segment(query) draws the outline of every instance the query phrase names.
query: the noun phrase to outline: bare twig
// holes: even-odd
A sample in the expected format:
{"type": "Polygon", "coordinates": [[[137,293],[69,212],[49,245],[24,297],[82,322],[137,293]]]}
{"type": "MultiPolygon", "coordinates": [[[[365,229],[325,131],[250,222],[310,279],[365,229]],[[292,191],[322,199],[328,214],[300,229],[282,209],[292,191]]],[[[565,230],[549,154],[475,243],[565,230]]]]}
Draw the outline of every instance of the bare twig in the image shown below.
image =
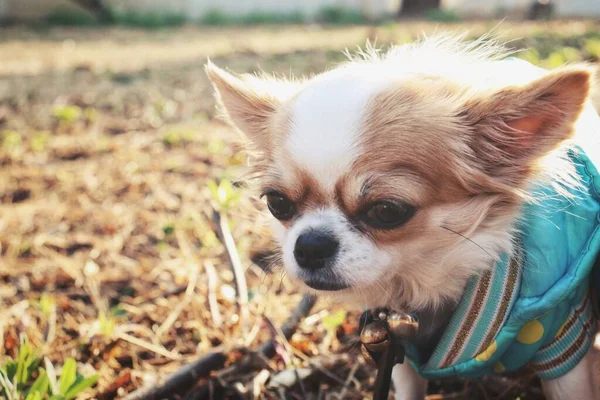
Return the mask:
{"type": "Polygon", "coordinates": [[[360,365],[359,363],[355,363],[351,369],[346,380],[342,389],[338,397],[340,399],[344,399],[347,394],[349,386],[360,365]]]}
{"type": "Polygon", "coordinates": [[[169,351],[163,347],[152,344],[128,334],[124,332],[117,332],[115,337],[128,342],[134,345],[141,347],[145,349],[173,360],[177,360],[181,358],[180,355],[169,351]]]}
{"type": "Polygon", "coordinates": [[[300,351],[294,348],[294,353],[297,357],[302,359],[312,367],[316,369],[324,375],[334,381],[343,386],[345,383],[345,381],[324,367],[313,359],[313,358],[306,355],[300,351]]]}
{"type": "Polygon", "coordinates": [[[216,294],[217,292],[218,279],[216,271],[214,266],[211,262],[207,260],[204,264],[205,271],[207,276],[208,296],[208,302],[209,308],[213,322],[215,327],[219,328],[223,325],[223,320],[222,316],[220,312],[216,294]]]}
{"type": "Polygon", "coordinates": [[[293,356],[293,349],[288,340],[284,335],[282,331],[275,326],[267,317],[263,317],[272,332],[273,336],[273,341],[279,339],[281,346],[276,346],[276,351],[279,347],[279,352],[281,357],[285,360],[287,367],[293,367],[296,382],[299,384],[301,390],[302,398],[307,398],[306,391],[304,386],[303,381],[298,371],[299,367],[297,361],[293,356]]]}
{"type": "Polygon", "coordinates": [[[293,351],[291,346],[281,330],[274,325],[270,320],[270,319],[265,316],[263,318],[268,327],[271,333],[272,341],[276,344],[275,349],[277,354],[278,353],[285,363],[287,368],[294,366],[295,368],[297,366],[295,360],[293,356],[293,351]]]}
{"type": "MultiPolygon", "coordinates": [[[[293,310],[291,315],[286,320],[280,330],[288,341],[297,329],[300,323],[309,313],[315,304],[317,299],[315,296],[306,294],[302,299],[299,305],[293,310]]],[[[260,353],[269,358],[273,357],[275,354],[275,347],[273,341],[268,341],[260,348],[260,353]]]]}
{"type": "Polygon", "coordinates": [[[229,220],[226,214],[214,210],[213,214],[213,218],[217,228],[217,233],[225,248],[234,275],[237,298],[240,314],[240,321],[243,327],[245,326],[248,320],[248,309],[247,305],[248,301],[248,292],[244,269],[241,262],[234,240],[229,227],[229,220]]]}
{"type": "Polygon", "coordinates": [[[53,304],[51,308],[47,323],[46,330],[45,346],[48,348],[52,345],[56,337],[57,313],[55,304],[53,304]]]}
{"type": "Polygon", "coordinates": [[[187,288],[184,297],[181,302],[179,302],[173,311],[169,315],[156,331],[156,336],[160,339],[165,332],[170,329],[173,324],[179,317],[179,316],[184,309],[192,300],[195,290],[198,278],[199,272],[199,267],[195,264],[190,265],[190,275],[187,288]]]}
{"type": "MultiPolygon", "coordinates": [[[[223,367],[226,359],[225,353],[221,352],[215,352],[183,367],[172,375],[164,380],[162,384],[145,387],[135,391],[125,398],[125,400],[146,400],[162,398],[185,392],[189,390],[192,386],[196,384],[199,378],[207,376],[211,372],[223,367]]],[[[302,319],[308,315],[316,302],[316,297],[309,295],[305,295],[302,300],[292,313],[286,320],[282,326],[281,331],[284,337],[289,340],[296,330],[302,319]]],[[[261,356],[270,358],[275,355],[275,342],[272,340],[262,345],[259,352],[261,356]]],[[[233,374],[248,369],[249,365],[252,365],[248,358],[244,358],[239,364],[228,368],[227,374],[233,374]]],[[[205,398],[203,395],[210,392],[210,382],[196,389],[194,398],[205,398]]]]}
{"type": "Polygon", "coordinates": [[[170,376],[166,378],[162,384],[144,387],[128,395],[124,400],[145,400],[171,398],[177,393],[181,393],[188,390],[201,378],[207,376],[210,372],[223,367],[226,360],[226,355],[222,352],[215,352],[209,354],[194,362],[184,366],[170,376]]]}
{"type": "Polygon", "coordinates": [[[153,291],[151,296],[145,297],[140,296],[132,299],[131,304],[135,306],[154,301],[158,299],[165,298],[171,296],[175,296],[185,292],[187,289],[187,285],[182,285],[168,291],[153,291]]]}
{"type": "Polygon", "coordinates": [[[267,380],[269,379],[270,375],[270,371],[266,369],[262,369],[254,378],[252,387],[253,385],[252,393],[254,397],[255,398],[259,398],[261,392],[267,380]]]}

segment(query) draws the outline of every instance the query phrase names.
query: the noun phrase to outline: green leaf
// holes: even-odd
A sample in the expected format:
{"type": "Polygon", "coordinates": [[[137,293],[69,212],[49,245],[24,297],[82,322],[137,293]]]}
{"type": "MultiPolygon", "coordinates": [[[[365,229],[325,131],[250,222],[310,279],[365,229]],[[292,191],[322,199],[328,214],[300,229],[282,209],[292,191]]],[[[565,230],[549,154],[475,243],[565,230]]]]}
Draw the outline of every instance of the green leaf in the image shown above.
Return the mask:
{"type": "Polygon", "coordinates": [[[22,343],[19,347],[17,359],[17,366],[15,375],[15,379],[17,383],[21,383],[23,379],[24,374],[26,374],[26,366],[25,366],[28,350],[28,343],[22,343]]]}
{"type": "Polygon", "coordinates": [[[226,206],[228,205],[230,197],[231,197],[233,191],[231,182],[228,180],[222,180],[219,185],[218,192],[218,200],[221,205],[226,206]]]}
{"type": "Polygon", "coordinates": [[[25,399],[26,400],[42,400],[42,399],[45,394],[46,393],[44,393],[37,391],[30,390],[28,394],[25,399]]]}
{"type": "Polygon", "coordinates": [[[59,386],[61,395],[65,395],[69,389],[76,381],[77,365],[76,361],[72,358],[66,359],[66,361],[62,369],[59,386]]]}
{"type": "Polygon", "coordinates": [[[19,386],[25,385],[29,380],[33,371],[37,366],[39,362],[37,355],[31,347],[31,345],[23,340],[19,348],[19,353],[18,357],[16,375],[15,374],[16,381],[19,386]]]}
{"type": "Polygon", "coordinates": [[[44,395],[48,392],[50,384],[50,380],[49,380],[47,372],[43,368],[39,368],[39,375],[30,388],[30,392],[26,400],[29,400],[29,395],[35,392],[38,392],[44,395]]]}
{"type": "Polygon", "coordinates": [[[7,378],[12,382],[13,380],[14,382],[14,378],[16,375],[18,367],[18,363],[15,361],[11,359],[10,358],[6,365],[5,370],[7,378]]]}
{"type": "Polygon", "coordinates": [[[0,132],[0,144],[2,144],[2,147],[9,149],[15,149],[21,146],[22,142],[21,134],[19,132],[8,130],[0,132]]]}
{"type": "Polygon", "coordinates": [[[82,376],[78,376],[76,381],[69,389],[64,396],[65,400],[69,400],[74,398],[80,393],[93,386],[97,383],[98,379],[98,375],[93,375],[87,378],[83,378],[82,376]]]}
{"type": "Polygon", "coordinates": [[[99,323],[100,327],[100,333],[105,336],[110,337],[113,335],[116,321],[112,315],[108,313],[108,315],[101,311],[98,318],[99,323]]]}
{"type": "Polygon", "coordinates": [[[72,123],[80,119],[82,115],[82,110],[80,107],[71,105],[66,105],[64,106],[60,106],[54,107],[53,111],[53,115],[57,120],[68,123],[72,123]]]}
{"type": "Polygon", "coordinates": [[[50,360],[46,357],[44,359],[45,370],[46,370],[50,385],[50,388],[51,394],[56,395],[59,393],[59,389],[57,380],[56,376],[56,372],[54,367],[50,360]]]}
{"type": "Polygon", "coordinates": [[[53,295],[49,293],[43,293],[40,298],[39,305],[40,309],[47,318],[49,317],[55,307],[55,299],[53,295]]]}
{"type": "Polygon", "coordinates": [[[239,190],[236,189],[230,180],[224,179],[219,182],[218,186],[213,180],[207,181],[207,186],[209,189],[220,210],[223,211],[229,208],[241,198],[241,194],[239,190]]]}
{"type": "Polygon", "coordinates": [[[162,229],[165,236],[169,236],[173,234],[175,230],[174,224],[172,223],[167,223],[169,224],[165,224],[162,229]]]}
{"type": "Polygon", "coordinates": [[[331,331],[332,331],[338,328],[345,320],[347,314],[346,311],[341,310],[334,314],[330,314],[324,317],[323,319],[323,323],[326,328],[331,331]]]}
{"type": "Polygon", "coordinates": [[[13,381],[8,379],[6,375],[6,371],[2,369],[0,369],[0,398],[4,399],[5,398],[9,398],[14,397],[14,393],[16,389],[13,384],[13,381]]]}
{"type": "Polygon", "coordinates": [[[214,180],[208,180],[206,184],[211,193],[212,197],[216,200],[218,199],[218,186],[214,180]]]}
{"type": "Polygon", "coordinates": [[[127,312],[118,305],[111,307],[110,310],[110,315],[114,317],[119,317],[127,315],[127,312]]]}

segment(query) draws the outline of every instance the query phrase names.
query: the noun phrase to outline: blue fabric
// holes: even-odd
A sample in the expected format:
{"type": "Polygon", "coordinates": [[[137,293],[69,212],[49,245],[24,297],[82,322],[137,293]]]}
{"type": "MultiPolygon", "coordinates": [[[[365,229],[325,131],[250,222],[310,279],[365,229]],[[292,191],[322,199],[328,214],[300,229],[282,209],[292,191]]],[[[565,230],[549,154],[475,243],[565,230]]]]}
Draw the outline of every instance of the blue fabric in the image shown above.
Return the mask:
{"type": "MultiPolygon", "coordinates": [[[[498,311],[491,308],[499,298],[491,291],[486,298],[490,303],[477,310],[478,318],[470,329],[467,340],[452,363],[448,364],[449,349],[457,339],[457,333],[472,307],[472,298],[482,278],[474,278],[469,284],[454,316],[430,360],[421,359],[415,347],[407,343],[407,357],[420,374],[429,379],[457,376],[469,378],[491,373],[513,372],[531,361],[542,379],[553,379],[567,372],[579,362],[593,341],[595,322],[591,309],[591,301],[587,301],[591,277],[597,280],[600,288],[600,271],[591,271],[600,251],[600,177],[597,167],[600,161],[590,159],[582,147],[570,154],[584,189],[567,189],[573,198],[562,196],[550,185],[536,188],[534,197],[540,201],[524,205],[519,223],[523,253],[516,297],[510,300],[510,311],[488,347],[477,355],[473,353],[480,345],[498,311]]],[[[508,258],[505,254],[492,272],[491,285],[498,285],[503,275],[509,274],[508,258]]]]}
{"type": "MultiPolygon", "coordinates": [[[[593,340],[589,307],[582,311],[583,315],[575,315],[574,310],[581,306],[588,294],[589,280],[595,260],[600,250],[600,191],[598,185],[600,177],[596,168],[582,151],[571,155],[583,182],[589,190],[585,192],[572,192],[578,197],[571,200],[559,195],[550,187],[538,188],[546,196],[539,204],[528,204],[524,209],[521,225],[523,246],[525,258],[521,270],[522,277],[518,296],[503,327],[499,330],[492,347],[484,356],[461,360],[445,368],[432,368],[430,363],[420,359],[414,347],[408,344],[407,353],[418,372],[428,379],[456,376],[471,378],[494,372],[515,371],[534,359],[540,349],[550,346],[569,317],[573,316],[575,320],[569,334],[576,339],[585,328],[585,341],[572,356],[550,371],[540,370],[539,375],[545,379],[553,379],[563,374],[578,363],[593,340]],[[526,329],[534,329],[533,339],[519,340],[520,336],[527,336],[526,329]]],[[[564,338],[544,359],[539,359],[541,363],[558,356],[573,344],[564,338]]],[[[473,338],[489,327],[490,321],[483,318],[474,328],[473,338]]],[[[440,343],[442,353],[450,345],[445,334],[440,343]]],[[[505,269],[506,261],[505,257],[495,268],[505,269]]],[[[466,316],[460,315],[457,319],[462,320],[466,316]]],[[[466,293],[467,298],[473,294],[466,293]]]]}

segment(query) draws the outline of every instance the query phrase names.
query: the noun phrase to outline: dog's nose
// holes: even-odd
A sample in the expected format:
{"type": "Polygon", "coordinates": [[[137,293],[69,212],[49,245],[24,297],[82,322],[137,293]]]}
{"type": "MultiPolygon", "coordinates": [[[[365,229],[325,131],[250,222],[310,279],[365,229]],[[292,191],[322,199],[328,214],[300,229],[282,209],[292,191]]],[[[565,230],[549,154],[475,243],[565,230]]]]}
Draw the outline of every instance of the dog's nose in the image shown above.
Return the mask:
{"type": "Polygon", "coordinates": [[[336,255],[339,247],[339,242],[330,234],[312,230],[299,235],[295,245],[294,254],[296,260],[300,267],[311,270],[318,269],[325,267],[330,260],[336,255]]]}

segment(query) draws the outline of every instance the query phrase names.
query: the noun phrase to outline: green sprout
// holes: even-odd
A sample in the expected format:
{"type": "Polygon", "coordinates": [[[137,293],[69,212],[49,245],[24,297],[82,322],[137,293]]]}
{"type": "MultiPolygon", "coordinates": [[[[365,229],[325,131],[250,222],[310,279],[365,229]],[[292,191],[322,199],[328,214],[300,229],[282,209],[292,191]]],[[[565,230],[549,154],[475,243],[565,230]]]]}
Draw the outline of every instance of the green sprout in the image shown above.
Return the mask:
{"type": "Polygon", "coordinates": [[[55,307],[55,299],[53,295],[49,293],[43,293],[40,298],[39,303],[39,307],[43,314],[48,318],[52,313],[55,307]]]}
{"type": "Polygon", "coordinates": [[[175,230],[175,227],[173,223],[166,223],[162,228],[162,230],[165,236],[167,237],[172,236],[175,230]]]}
{"type": "Polygon", "coordinates": [[[99,332],[104,336],[109,337],[113,336],[115,328],[116,322],[114,317],[112,314],[108,314],[108,315],[101,311],[98,316],[99,332]]]}
{"type": "Polygon", "coordinates": [[[212,180],[207,181],[207,186],[211,193],[220,210],[225,210],[229,209],[240,200],[241,196],[240,191],[236,189],[230,181],[224,179],[219,182],[219,184],[212,180]]]}
{"type": "Polygon", "coordinates": [[[344,323],[347,315],[346,311],[341,310],[335,313],[328,315],[323,318],[323,324],[328,331],[332,332],[336,330],[340,326],[344,323]]]}
{"type": "Polygon", "coordinates": [[[57,106],[53,108],[52,113],[53,115],[58,121],[69,124],[78,121],[82,117],[83,113],[82,109],[80,107],[72,105],[65,105],[63,106],[57,106]]]}
{"type": "Polygon", "coordinates": [[[37,152],[42,151],[45,149],[51,137],[50,133],[46,131],[42,131],[34,134],[31,139],[30,145],[32,149],[33,150],[37,152]]]}
{"type": "Polygon", "coordinates": [[[172,127],[164,134],[163,139],[163,143],[168,146],[172,147],[192,142],[196,140],[197,132],[192,129],[183,127],[172,127]]]}
{"type": "Polygon", "coordinates": [[[7,149],[16,149],[21,146],[22,142],[21,134],[19,132],[11,130],[6,130],[1,132],[0,136],[1,142],[3,147],[7,149]]]}
{"type": "Polygon", "coordinates": [[[85,377],[77,372],[77,364],[74,358],[68,358],[62,368],[59,381],[57,381],[52,363],[45,358],[45,368],[39,366],[43,360],[25,339],[21,337],[21,342],[15,359],[9,358],[5,365],[0,366],[0,397],[9,400],[72,400],[79,394],[95,385],[98,379],[98,375],[85,377]]]}

